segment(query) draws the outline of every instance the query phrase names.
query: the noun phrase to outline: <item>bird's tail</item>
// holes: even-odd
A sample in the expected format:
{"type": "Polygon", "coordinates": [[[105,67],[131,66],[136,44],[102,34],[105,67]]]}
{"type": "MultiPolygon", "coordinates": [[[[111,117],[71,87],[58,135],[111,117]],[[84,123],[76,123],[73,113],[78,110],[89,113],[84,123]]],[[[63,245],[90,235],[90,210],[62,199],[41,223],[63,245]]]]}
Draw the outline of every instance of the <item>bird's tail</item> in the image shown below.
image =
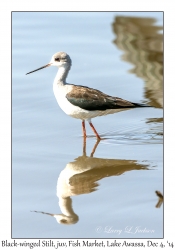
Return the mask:
{"type": "Polygon", "coordinates": [[[135,107],[152,107],[150,105],[137,103],[131,103],[135,105],[135,107]]]}

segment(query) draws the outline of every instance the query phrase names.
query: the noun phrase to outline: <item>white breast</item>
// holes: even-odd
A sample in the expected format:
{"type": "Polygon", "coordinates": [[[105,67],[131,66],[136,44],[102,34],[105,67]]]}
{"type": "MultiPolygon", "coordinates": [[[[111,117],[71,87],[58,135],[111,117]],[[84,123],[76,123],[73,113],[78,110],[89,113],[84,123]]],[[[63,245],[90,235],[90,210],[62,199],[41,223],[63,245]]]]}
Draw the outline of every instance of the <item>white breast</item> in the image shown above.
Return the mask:
{"type": "Polygon", "coordinates": [[[67,84],[68,85],[58,85],[58,84],[54,82],[53,87],[53,91],[56,99],[61,109],[68,115],[78,119],[88,119],[88,115],[89,111],[86,111],[82,109],[77,106],[72,105],[67,99],[66,96],[67,92],[68,93],[72,90],[72,86],[67,84]]]}

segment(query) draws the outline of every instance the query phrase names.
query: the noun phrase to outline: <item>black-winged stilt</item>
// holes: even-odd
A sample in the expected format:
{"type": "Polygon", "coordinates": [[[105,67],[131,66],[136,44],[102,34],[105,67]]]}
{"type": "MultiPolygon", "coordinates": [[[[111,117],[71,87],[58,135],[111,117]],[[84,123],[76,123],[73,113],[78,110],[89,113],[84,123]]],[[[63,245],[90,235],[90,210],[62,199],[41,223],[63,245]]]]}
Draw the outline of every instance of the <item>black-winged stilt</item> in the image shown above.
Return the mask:
{"type": "Polygon", "coordinates": [[[74,118],[81,119],[82,121],[82,125],[84,138],[86,138],[85,121],[88,121],[98,140],[102,139],[101,138],[94,127],[91,121],[92,118],[109,114],[111,114],[127,109],[141,107],[149,107],[149,106],[142,104],[135,103],[116,97],[111,96],[104,93],[98,90],[84,86],[69,84],[66,81],[67,76],[72,64],[70,56],[64,52],[56,52],[52,57],[50,62],[44,66],[32,71],[27,73],[28,74],[32,73],[41,69],[51,66],[57,66],[59,69],[54,80],[53,86],[53,90],[58,103],[62,110],[68,115],[74,118]]]}

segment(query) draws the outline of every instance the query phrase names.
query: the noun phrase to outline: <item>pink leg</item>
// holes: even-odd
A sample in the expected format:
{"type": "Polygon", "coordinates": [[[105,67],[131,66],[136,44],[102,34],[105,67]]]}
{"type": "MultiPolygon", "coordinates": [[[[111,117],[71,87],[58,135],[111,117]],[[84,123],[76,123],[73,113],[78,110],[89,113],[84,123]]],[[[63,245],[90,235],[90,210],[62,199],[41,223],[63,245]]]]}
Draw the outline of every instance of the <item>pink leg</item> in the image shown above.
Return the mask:
{"type": "Polygon", "coordinates": [[[89,122],[90,125],[98,140],[102,140],[101,139],[99,135],[93,125],[92,122],[89,122]]]}
{"type": "Polygon", "coordinates": [[[83,119],[82,123],[82,127],[83,133],[84,138],[86,138],[86,132],[85,125],[85,121],[83,119]]]}
{"type": "Polygon", "coordinates": [[[84,135],[83,140],[83,155],[86,156],[86,137],[84,135]]]}
{"type": "Polygon", "coordinates": [[[99,139],[98,139],[95,144],[90,156],[91,157],[93,157],[94,154],[98,145],[100,141],[99,139]]]}

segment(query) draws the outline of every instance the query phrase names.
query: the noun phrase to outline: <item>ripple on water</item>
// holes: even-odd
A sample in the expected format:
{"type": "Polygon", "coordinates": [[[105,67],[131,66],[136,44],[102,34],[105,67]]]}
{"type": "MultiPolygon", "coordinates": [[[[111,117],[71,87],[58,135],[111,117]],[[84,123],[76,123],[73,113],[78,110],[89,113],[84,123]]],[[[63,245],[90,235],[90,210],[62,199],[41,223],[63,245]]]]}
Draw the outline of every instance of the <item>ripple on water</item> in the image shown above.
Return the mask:
{"type": "Polygon", "coordinates": [[[140,123],[142,124],[127,125],[123,127],[119,130],[109,130],[102,133],[100,133],[101,137],[103,138],[102,142],[106,144],[129,144],[133,145],[133,144],[137,145],[142,144],[162,144],[163,142],[163,125],[159,123],[150,123],[146,124],[144,123],[140,123]]]}

